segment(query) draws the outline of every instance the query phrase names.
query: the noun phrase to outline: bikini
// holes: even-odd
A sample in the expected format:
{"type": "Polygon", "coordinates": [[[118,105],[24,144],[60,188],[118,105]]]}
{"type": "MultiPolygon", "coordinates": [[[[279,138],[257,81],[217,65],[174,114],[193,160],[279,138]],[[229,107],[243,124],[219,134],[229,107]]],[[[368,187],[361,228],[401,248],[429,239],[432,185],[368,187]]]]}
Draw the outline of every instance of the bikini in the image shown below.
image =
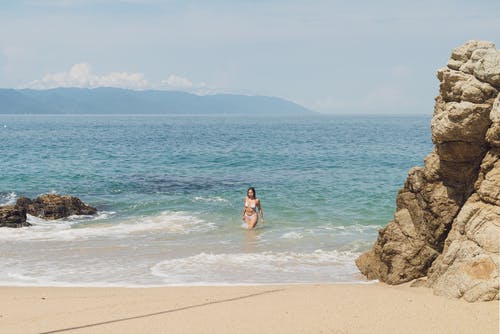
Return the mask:
{"type": "Polygon", "coordinates": [[[253,204],[251,204],[247,199],[245,202],[245,208],[250,208],[254,210],[254,213],[248,216],[245,210],[245,220],[250,219],[254,216],[253,215],[257,214],[255,200],[253,204]]]}

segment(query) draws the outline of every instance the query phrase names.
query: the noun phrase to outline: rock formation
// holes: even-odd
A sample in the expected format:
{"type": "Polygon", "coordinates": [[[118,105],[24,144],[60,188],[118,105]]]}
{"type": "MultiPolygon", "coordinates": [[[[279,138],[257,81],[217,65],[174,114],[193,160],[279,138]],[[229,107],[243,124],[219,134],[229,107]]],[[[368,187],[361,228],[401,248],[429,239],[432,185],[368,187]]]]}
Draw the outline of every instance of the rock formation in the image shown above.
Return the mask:
{"type": "Polygon", "coordinates": [[[63,218],[73,215],[91,215],[97,213],[96,209],[83,203],[80,199],[72,196],[64,195],[47,194],[39,197],[34,200],[24,197],[19,198],[15,205],[9,205],[0,207],[0,227],[16,227],[31,226],[26,220],[26,214],[28,214],[50,220],[63,218]]]}
{"type": "Polygon", "coordinates": [[[64,218],[73,215],[91,215],[97,213],[96,209],[85,204],[78,198],[67,195],[45,194],[33,200],[23,197],[19,198],[16,203],[16,207],[25,208],[27,213],[31,215],[50,220],[64,218]]]}
{"type": "Polygon", "coordinates": [[[16,228],[26,226],[32,225],[26,221],[26,210],[21,208],[17,208],[13,205],[8,205],[0,207],[0,227],[11,227],[16,228]]]}
{"type": "Polygon", "coordinates": [[[415,167],[410,170],[404,186],[398,193],[396,214],[393,221],[380,231],[374,247],[356,260],[357,267],[370,279],[377,279],[390,284],[398,284],[428,275],[424,284],[432,288],[436,294],[476,301],[499,299],[500,203],[500,53],[491,42],[479,41],[470,41],[454,50],[446,67],[439,70],[440,90],[436,100],[431,126],[434,149],[424,160],[424,167],[415,167]]]}

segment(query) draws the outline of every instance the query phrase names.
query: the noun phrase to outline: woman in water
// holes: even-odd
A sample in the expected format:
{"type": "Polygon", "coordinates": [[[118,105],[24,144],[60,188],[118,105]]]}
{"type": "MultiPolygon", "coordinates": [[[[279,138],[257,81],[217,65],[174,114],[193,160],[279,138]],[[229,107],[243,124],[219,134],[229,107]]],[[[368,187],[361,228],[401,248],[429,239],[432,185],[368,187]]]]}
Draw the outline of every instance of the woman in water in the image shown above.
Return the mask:
{"type": "Polygon", "coordinates": [[[258,216],[260,213],[261,220],[264,225],[264,221],[262,209],[260,202],[260,200],[256,198],[256,193],[254,188],[250,187],[247,191],[247,195],[244,199],[244,206],[242,214],[242,219],[246,224],[248,229],[253,229],[257,225],[258,221],[258,216]]]}

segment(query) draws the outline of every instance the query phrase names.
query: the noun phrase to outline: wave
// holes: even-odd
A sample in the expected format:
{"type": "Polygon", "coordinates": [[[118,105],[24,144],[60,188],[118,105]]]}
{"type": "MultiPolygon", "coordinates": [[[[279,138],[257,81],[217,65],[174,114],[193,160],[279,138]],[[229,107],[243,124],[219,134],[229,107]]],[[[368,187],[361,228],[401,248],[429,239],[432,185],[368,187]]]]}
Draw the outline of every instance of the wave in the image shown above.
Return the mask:
{"type": "Polygon", "coordinates": [[[303,237],[303,235],[301,233],[297,232],[289,232],[284,234],[279,238],[286,239],[292,239],[296,240],[304,238],[303,237]]]}
{"type": "Polygon", "coordinates": [[[17,195],[15,192],[9,192],[7,193],[0,193],[0,206],[7,205],[11,205],[15,204],[18,196],[17,195]]]}
{"type": "Polygon", "coordinates": [[[325,225],[321,225],[309,230],[311,233],[322,231],[322,232],[327,231],[331,231],[336,234],[353,234],[358,233],[373,232],[377,231],[383,226],[377,225],[363,225],[359,224],[347,225],[339,225],[327,224],[325,225]]]}
{"type": "Polygon", "coordinates": [[[34,240],[67,240],[86,239],[102,237],[107,238],[134,236],[141,233],[160,233],[187,234],[195,232],[206,232],[215,229],[215,224],[203,220],[191,214],[184,212],[177,212],[165,211],[157,215],[144,217],[130,218],[117,222],[111,221],[115,212],[107,212],[103,211],[96,216],[71,216],[67,218],[51,221],[46,220],[29,215],[27,221],[31,223],[31,227],[16,229],[5,229],[0,235],[0,240],[19,240],[23,241],[34,240]]]}
{"type": "Polygon", "coordinates": [[[213,197],[209,197],[197,196],[195,197],[194,197],[193,201],[202,202],[220,202],[227,203],[230,202],[226,199],[218,196],[213,197]]]}
{"type": "Polygon", "coordinates": [[[165,260],[159,262],[139,261],[129,268],[120,260],[116,262],[104,257],[83,260],[67,258],[70,262],[58,260],[35,260],[23,261],[7,258],[2,260],[2,277],[0,285],[37,286],[163,286],[182,285],[226,285],[273,284],[332,283],[364,283],[368,281],[362,278],[354,264],[354,260],[359,253],[335,250],[327,251],[319,249],[308,252],[282,252],[270,251],[255,253],[201,253],[190,256],[165,260]]]}
{"type": "Polygon", "coordinates": [[[161,278],[165,284],[208,283],[232,284],[237,283],[296,283],[356,281],[359,272],[354,263],[354,259],[360,254],[347,251],[330,251],[316,250],[308,253],[290,252],[276,252],[270,251],[259,253],[228,253],[216,254],[203,252],[192,256],[166,260],[158,263],[151,268],[151,274],[161,278]]]}
{"type": "Polygon", "coordinates": [[[358,224],[352,225],[342,225],[325,224],[312,227],[297,227],[285,226],[278,234],[274,233],[273,237],[276,238],[288,240],[297,240],[304,239],[310,240],[310,238],[321,238],[344,237],[351,239],[365,238],[367,237],[372,238],[381,226],[377,225],[362,225],[358,224]]]}
{"type": "MultiPolygon", "coordinates": [[[[57,275],[39,275],[29,276],[33,273],[28,274],[19,272],[8,271],[4,276],[4,280],[0,280],[0,286],[14,286],[25,287],[29,286],[38,287],[40,286],[45,287],[125,287],[129,288],[152,287],[160,287],[163,285],[147,284],[141,284],[130,282],[125,279],[120,281],[80,281],[77,279],[81,279],[81,275],[77,276],[70,280],[62,280],[57,277],[57,275]]],[[[88,273],[88,275],[92,275],[92,273],[88,273]]]]}

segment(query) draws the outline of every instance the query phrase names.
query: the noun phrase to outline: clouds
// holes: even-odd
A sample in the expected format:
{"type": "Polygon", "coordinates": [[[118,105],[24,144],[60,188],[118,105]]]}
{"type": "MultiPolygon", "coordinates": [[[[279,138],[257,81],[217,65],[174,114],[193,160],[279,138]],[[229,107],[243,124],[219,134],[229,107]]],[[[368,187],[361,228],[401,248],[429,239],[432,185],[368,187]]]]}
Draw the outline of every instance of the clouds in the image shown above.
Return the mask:
{"type": "Polygon", "coordinates": [[[114,72],[104,75],[97,75],[92,73],[90,64],[84,62],[73,65],[68,72],[60,72],[46,75],[41,79],[30,82],[26,87],[37,89],[46,89],[60,87],[74,87],[85,88],[108,87],[113,87],[133,89],[138,89],[138,90],[151,88],[150,84],[145,78],[143,73],[114,72]]]}
{"type": "Polygon", "coordinates": [[[48,89],[60,87],[94,88],[101,87],[112,87],[136,90],[156,89],[186,91],[196,94],[202,95],[215,93],[220,91],[214,87],[211,87],[204,82],[196,83],[185,77],[174,74],[169,75],[158,84],[153,83],[146,79],[144,73],[114,72],[102,75],[93,74],[91,65],[86,62],[81,62],[73,65],[68,71],[53,73],[45,75],[42,79],[34,80],[25,86],[26,88],[39,89],[48,89]]]}
{"type": "Polygon", "coordinates": [[[174,75],[169,75],[168,78],[161,81],[162,83],[163,84],[169,87],[176,88],[189,89],[193,87],[193,83],[188,79],[180,76],[174,75]]]}
{"type": "Polygon", "coordinates": [[[446,0],[442,2],[399,2],[395,0],[367,1],[312,0],[307,2],[276,0],[267,1],[137,0],[25,0],[17,2],[0,2],[0,87],[31,87],[36,88],[109,86],[136,89],[157,89],[180,90],[200,94],[222,92],[276,96],[292,100],[319,111],[344,113],[346,109],[362,112],[392,109],[407,110],[406,106],[431,114],[436,87],[435,70],[447,62],[451,49],[473,37],[498,42],[500,2],[490,0],[480,0],[473,2],[446,0]]]}

